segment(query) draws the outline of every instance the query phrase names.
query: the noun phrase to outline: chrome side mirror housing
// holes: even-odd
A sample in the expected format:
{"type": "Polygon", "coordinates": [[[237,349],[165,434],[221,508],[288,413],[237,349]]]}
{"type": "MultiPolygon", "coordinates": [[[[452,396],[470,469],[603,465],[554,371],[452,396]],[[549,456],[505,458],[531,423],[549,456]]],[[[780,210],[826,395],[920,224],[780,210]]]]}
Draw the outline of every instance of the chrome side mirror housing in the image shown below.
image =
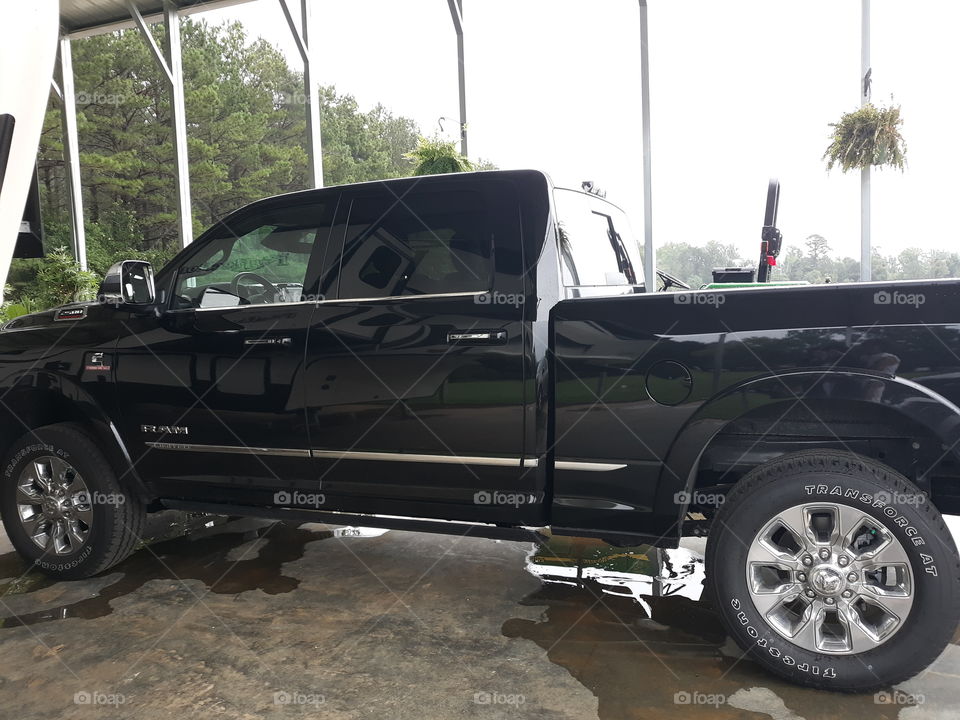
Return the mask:
{"type": "Polygon", "coordinates": [[[124,260],[113,265],[106,274],[101,284],[98,295],[101,302],[119,307],[142,308],[155,304],[156,298],[153,269],[149,262],[140,260],[124,260]]]}

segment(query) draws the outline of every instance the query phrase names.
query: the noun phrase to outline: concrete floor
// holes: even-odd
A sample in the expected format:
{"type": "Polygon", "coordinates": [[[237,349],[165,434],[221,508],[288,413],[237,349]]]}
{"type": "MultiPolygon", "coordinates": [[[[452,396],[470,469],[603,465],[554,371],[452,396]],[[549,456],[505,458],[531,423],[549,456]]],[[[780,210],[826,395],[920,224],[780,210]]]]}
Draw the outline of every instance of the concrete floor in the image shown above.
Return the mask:
{"type": "MultiPolygon", "coordinates": [[[[530,544],[398,532],[362,531],[239,520],[146,547],[104,577],[57,584],[26,568],[3,538],[0,547],[0,649],[0,718],[235,718],[316,717],[355,720],[502,718],[570,719],[771,718],[778,720],[849,718],[958,718],[960,650],[952,643],[931,669],[899,690],[916,695],[912,705],[901,704],[907,697],[846,696],[801,689],[776,680],[745,659],[724,635],[709,608],[678,593],[670,597],[642,597],[650,578],[589,581],[586,586],[543,583],[529,569],[544,575],[530,544]],[[603,593],[641,594],[640,600],[603,593]]],[[[596,544],[565,540],[564,556],[595,557],[596,544]]],[[[669,567],[670,576],[698,584],[697,573],[669,567]]],[[[626,560],[632,564],[658,556],[637,551],[626,560]]],[[[657,593],[675,592],[676,586],[659,581],[657,593]]],[[[564,559],[547,573],[562,579],[564,559]]],[[[623,558],[601,561],[614,568],[623,558]]]]}

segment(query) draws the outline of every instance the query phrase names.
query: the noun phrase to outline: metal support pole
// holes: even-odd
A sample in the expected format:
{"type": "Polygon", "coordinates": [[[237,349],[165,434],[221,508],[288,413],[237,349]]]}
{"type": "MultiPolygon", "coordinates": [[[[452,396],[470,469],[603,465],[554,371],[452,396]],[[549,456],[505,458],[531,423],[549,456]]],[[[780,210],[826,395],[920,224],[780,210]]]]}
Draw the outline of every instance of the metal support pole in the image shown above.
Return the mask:
{"type": "Polygon", "coordinates": [[[179,218],[178,231],[182,245],[186,247],[193,240],[193,226],[185,113],[184,86],[179,16],[177,9],[172,3],[164,2],[164,17],[167,34],[166,53],[166,62],[169,70],[172,102],[172,117],[174,133],[174,151],[177,201],[179,218]]]}
{"type": "Polygon", "coordinates": [[[76,108],[76,96],[72,63],[71,42],[68,37],[61,37],[59,42],[61,77],[61,112],[65,165],[71,223],[71,241],[74,257],[82,269],[87,269],[82,191],[80,168],[76,108]]]}
{"type": "Polygon", "coordinates": [[[448,3],[456,34],[457,40],[458,66],[458,82],[459,98],[461,155],[468,157],[465,73],[464,30],[462,0],[448,0],[448,3]]]}
{"type": "Polygon", "coordinates": [[[286,0],[280,0],[280,5],[300,53],[304,66],[304,94],[306,117],[309,172],[309,182],[312,187],[317,188],[323,187],[323,171],[322,142],[319,85],[315,78],[313,65],[316,55],[310,43],[312,25],[311,0],[301,0],[301,11],[302,31],[298,29],[286,0]]]}
{"type": "MultiPolygon", "coordinates": [[[[862,169],[861,174],[861,281],[870,281],[872,276],[871,221],[871,169],[869,165],[862,169]]],[[[870,60],[870,0],[862,0],[860,98],[860,105],[864,106],[870,102],[871,67],[870,60]]]]}
{"type": "Polygon", "coordinates": [[[648,13],[647,0],[639,0],[640,18],[641,87],[642,141],[643,163],[644,241],[644,282],[646,292],[656,292],[656,260],[653,239],[652,208],[652,177],[649,74],[648,29],[648,13]]]}
{"type": "Polygon", "coordinates": [[[310,180],[313,187],[318,188],[323,187],[322,145],[320,106],[319,97],[319,85],[314,74],[313,62],[316,56],[311,38],[313,34],[311,7],[311,0],[301,0],[302,32],[302,38],[306,53],[304,60],[304,80],[306,100],[306,116],[311,175],[310,180]]]}

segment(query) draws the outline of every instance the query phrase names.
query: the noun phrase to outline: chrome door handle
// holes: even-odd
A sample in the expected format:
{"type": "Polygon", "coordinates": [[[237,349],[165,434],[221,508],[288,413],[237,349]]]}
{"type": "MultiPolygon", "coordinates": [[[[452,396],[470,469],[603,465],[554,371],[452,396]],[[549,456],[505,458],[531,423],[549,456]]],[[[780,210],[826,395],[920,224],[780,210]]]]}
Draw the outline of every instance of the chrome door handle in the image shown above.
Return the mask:
{"type": "Polygon", "coordinates": [[[257,346],[261,345],[270,346],[288,346],[292,344],[292,338],[288,337],[269,337],[265,338],[248,338],[244,340],[244,345],[251,346],[257,346]]]}
{"type": "Polygon", "coordinates": [[[475,332],[469,331],[453,331],[449,333],[447,337],[448,343],[464,342],[493,343],[501,343],[506,342],[507,336],[507,331],[499,330],[501,331],[479,331],[475,332]]]}

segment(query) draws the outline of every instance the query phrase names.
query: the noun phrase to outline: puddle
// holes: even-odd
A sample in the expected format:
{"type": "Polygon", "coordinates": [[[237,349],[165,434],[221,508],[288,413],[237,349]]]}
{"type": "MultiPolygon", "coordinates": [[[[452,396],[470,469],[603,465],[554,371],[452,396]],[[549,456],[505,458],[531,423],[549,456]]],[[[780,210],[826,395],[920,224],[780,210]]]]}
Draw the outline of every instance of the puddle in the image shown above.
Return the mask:
{"type": "Polygon", "coordinates": [[[564,668],[598,698],[598,714],[602,720],[653,718],[800,718],[829,720],[862,716],[894,720],[903,706],[879,705],[872,695],[842,695],[801,688],[778,680],[745,658],[725,633],[714,611],[701,598],[704,576],[702,543],[671,550],[648,547],[617,548],[593,539],[554,537],[545,547],[535,548],[527,558],[526,569],[545,583],[522,601],[523,605],[545,608],[537,620],[514,618],[502,624],[503,635],[533,642],[543,649],[551,662],[564,668]]]}
{"type": "Polygon", "coordinates": [[[80,581],[58,582],[31,568],[15,553],[0,554],[0,601],[0,627],[7,628],[69,618],[99,618],[111,613],[111,601],[135,591],[152,579],[200,580],[215,594],[234,594],[257,589],[269,594],[287,593],[297,588],[300,580],[283,574],[283,565],[301,558],[307,543],[333,537],[373,537],[387,532],[377,529],[277,522],[252,519],[230,519],[222,517],[162,513],[150,518],[142,548],[104,575],[80,581]]]}
{"type": "Polygon", "coordinates": [[[630,547],[613,547],[599,540],[554,535],[547,544],[536,547],[527,560],[527,570],[545,582],[581,587],[592,584],[604,593],[633,598],[645,606],[648,597],[664,597],[679,596],[698,601],[701,597],[705,575],[701,542],[693,540],[694,547],[682,547],[675,549],[663,549],[646,545],[630,547]]]}

